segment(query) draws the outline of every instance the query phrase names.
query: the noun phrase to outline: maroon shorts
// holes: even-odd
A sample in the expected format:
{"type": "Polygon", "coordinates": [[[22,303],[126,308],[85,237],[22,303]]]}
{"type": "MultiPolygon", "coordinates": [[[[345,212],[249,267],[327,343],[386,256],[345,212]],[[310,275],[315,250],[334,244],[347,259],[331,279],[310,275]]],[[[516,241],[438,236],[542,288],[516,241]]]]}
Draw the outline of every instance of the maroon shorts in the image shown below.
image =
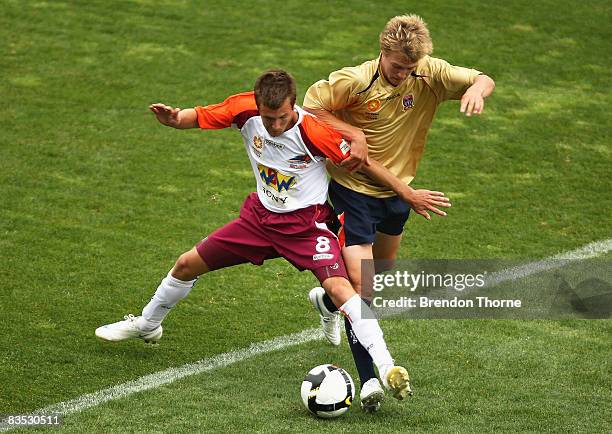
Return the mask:
{"type": "Polygon", "coordinates": [[[239,217],[213,232],[196,246],[197,251],[211,271],[247,262],[260,265],[267,259],[283,257],[301,271],[306,269],[311,270],[320,282],[330,277],[338,276],[348,278],[337,237],[326,226],[333,216],[333,211],[328,204],[312,206],[292,212],[284,213],[271,212],[262,205],[256,193],[251,193],[242,206],[239,217]]]}

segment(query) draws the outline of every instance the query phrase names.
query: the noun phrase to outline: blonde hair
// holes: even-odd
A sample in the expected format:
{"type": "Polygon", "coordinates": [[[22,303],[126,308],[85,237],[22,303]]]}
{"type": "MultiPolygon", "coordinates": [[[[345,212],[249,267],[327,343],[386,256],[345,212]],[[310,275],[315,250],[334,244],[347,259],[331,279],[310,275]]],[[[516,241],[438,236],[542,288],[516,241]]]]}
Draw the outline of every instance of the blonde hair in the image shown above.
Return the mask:
{"type": "Polygon", "coordinates": [[[411,62],[417,62],[423,57],[430,54],[433,50],[433,46],[427,25],[422,18],[416,15],[403,15],[394,17],[390,19],[381,33],[379,38],[381,51],[386,52],[399,52],[405,55],[411,62]]]}

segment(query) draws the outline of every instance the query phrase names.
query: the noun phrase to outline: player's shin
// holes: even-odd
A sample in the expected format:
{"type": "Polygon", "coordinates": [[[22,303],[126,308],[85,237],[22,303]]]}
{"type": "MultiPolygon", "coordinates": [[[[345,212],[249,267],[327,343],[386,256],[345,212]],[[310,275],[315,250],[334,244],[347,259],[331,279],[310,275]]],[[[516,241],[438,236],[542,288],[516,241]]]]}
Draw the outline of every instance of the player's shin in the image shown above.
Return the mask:
{"type": "Polygon", "coordinates": [[[361,385],[365,384],[368,381],[373,378],[376,378],[376,374],[374,370],[372,358],[357,338],[349,320],[345,316],[345,328],[348,341],[359,376],[361,385]]]}
{"type": "Polygon", "coordinates": [[[361,344],[368,352],[377,368],[380,373],[384,372],[389,368],[393,366],[393,361],[383,337],[383,333],[372,311],[362,300],[359,295],[355,294],[338,309],[343,313],[350,323],[352,327],[354,334],[361,344]]]}
{"type": "Polygon", "coordinates": [[[169,273],[162,281],[156,291],[149,303],[143,308],[142,315],[139,319],[138,327],[143,331],[152,330],[159,326],[169,312],[179,301],[187,296],[195,284],[197,280],[183,281],[174,277],[169,273]]]}
{"type": "Polygon", "coordinates": [[[331,313],[337,312],[338,308],[336,307],[331,299],[327,293],[325,293],[322,298],[325,308],[331,313]]]}

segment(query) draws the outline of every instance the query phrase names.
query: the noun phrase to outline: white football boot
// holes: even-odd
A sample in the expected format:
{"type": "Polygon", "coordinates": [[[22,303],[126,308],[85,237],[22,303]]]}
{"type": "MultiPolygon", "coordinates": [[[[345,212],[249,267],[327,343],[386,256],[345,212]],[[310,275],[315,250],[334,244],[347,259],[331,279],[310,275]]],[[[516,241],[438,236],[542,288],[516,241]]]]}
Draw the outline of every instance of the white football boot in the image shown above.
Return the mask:
{"type": "Polygon", "coordinates": [[[121,341],[132,338],[138,338],[143,340],[147,343],[157,343],[162,336],[163,330],[161,325],[150,331],[144,331],[139,328],[137,323],[140,318],[130,314],[125,316],[123,321],[105,325],[100,327],[95,330],[95,334],[97,337],[107,341],[121,341]]]}
{"type": "Polygon", "coordinates": [[[384,391],[380,384],[379,380],[376,378],[372,378],[364,383],[361,388],[360,395],[360,405],[363,411],[369,413],[373,413],[379,410],[384,399],[384,391]]]}
{"type": "Polygon", "coordinates": [[[380,375],[384,385],[390,392],[395,399],[402,400],[408,396],[412,396],[413,392],[410,385],[410,379],[407,370],[400,366],[392,366],[383,371],[380,375]]]}
{"type": "Polygon", "coordinates": [[[331,312],[324,306],[323,297],[325,294],[325,290],[321,287],[314,287],[309,293],[309,299],[314,308],[316,309],[320,316],[320,322],[325,336],[330,343],[335,346],[339,346],[341,342],[340,325],[340,316],[339,312],[331,312]]]}

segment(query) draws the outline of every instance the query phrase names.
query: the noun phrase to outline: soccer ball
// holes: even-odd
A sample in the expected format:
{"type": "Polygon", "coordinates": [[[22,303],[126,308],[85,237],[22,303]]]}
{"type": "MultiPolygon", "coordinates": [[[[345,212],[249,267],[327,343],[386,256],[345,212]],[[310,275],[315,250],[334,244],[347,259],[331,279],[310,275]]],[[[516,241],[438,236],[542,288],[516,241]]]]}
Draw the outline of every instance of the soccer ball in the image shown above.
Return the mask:
{"type": "Polygon", "coordinates": [[[302,400],[307,409],[318,417],[325,418],[335,418],[347,412],[352,403],[354,397],[355,389],[353,381],[349,374],[343,369],[330,364],[323,364],[311,369],[306,376],[301,386],[301,394],[302,400]]]}

